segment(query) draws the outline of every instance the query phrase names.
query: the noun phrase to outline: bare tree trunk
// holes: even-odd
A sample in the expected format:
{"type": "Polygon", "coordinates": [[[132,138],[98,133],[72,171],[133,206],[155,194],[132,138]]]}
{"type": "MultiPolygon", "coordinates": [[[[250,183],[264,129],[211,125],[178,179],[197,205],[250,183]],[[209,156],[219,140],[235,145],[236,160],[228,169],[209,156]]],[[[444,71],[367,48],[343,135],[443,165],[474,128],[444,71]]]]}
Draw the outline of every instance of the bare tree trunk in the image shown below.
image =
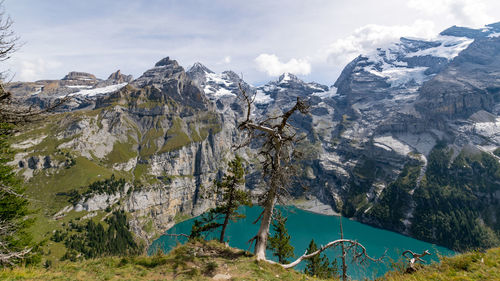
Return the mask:
{"type": "Polygon", "coordinates": [[[274,208],[276,200],[276,196],[273,187],[270,191],[269,197],[267,199],[262,216],[260,227],[258,232],[256,236],[256,242],[254,252],[256,256],[257,260],[266,260],[266,253],[268,234],[269,236],[269,230],[272,219],[272,215],[274,208]]]}
{"type": "Polygon", "coordinates": [[[233,202],[233,198],[234,190],[231,190],[230,196],[229,198],[228,207],[226,211],[225,218],[222,227],[220,238],[220,243],[224,243],[224,239],[225,233],[230,216],[230,214],[233,202]]]}
{"type": "Polygon", "coordinates": [[[272,216],[277,199],[277,192],[279,187],[279,183],[278,178],[280,172],[281,166],[281,144],[278,140],[275,143],[275,153],[272,165],[271,183],[271,187],[267,196],[266,202],[264,208],[264,212],[262,218],[260,227],[256,237],[255,253],[258,260],[266,260],[266,251],[270,225],[272,220],[272,216]]]}
{"type": "Polygon", "coordinates": [[[280,190],[286,190],[288,179],[290,176],[281,166],[289,167],[293,159],[293,152],[294,143],[297,139],[292,131],[293,127],[288,124],[288,119],[296,110],[303,114],[308,114],[308,105],[300,101],[298,96],[295,106],[280,116],[270,117],[260,122],[255,122],[251,118],[252,106],[255,96],[251,97],[245,92],[240,83],[239,87],[247,107],[246,116],[246,120],[239,123],[238,128],[249,132],[249,140],[244,145],[240,145],[239,148],[248,145],[253,138],[264,137],[265,141],[263,146],[268,148],[260,152],[264,155],[263,168],[264,177],[270,176],[270,187],[268,191],[264,193],[265,199],[263,203],[264,210],[261,214],[261,221],[258,233],[250,241],[256,240],[254,250],[257,260],[266,260],[266,255],[267,241],[274,207],[280,196],[280,190]],[[282,148],[286,150],[282,156],[282,148]],[[260,134],[255,134],[256,130],[260,134]]]}
{"type": "Polygon", "coordinates": [[[229,215],[226,214],[225,219],[223,223],[221,232],[220,239],[219,238],[220,243],[224,243],[224,239],[225,233],[229,219],[229,215]]]}

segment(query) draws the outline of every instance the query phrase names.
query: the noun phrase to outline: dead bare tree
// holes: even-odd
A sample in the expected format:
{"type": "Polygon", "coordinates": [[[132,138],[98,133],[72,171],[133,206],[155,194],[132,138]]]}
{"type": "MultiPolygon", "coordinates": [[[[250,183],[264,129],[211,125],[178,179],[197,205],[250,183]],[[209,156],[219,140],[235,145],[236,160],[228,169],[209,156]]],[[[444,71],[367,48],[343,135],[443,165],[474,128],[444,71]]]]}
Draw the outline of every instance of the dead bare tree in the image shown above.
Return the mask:
{"type": "Polygon", "coordinates": [[[266,118],[261,121],[254,120],[252,116],[252,107],[255,97],[248,94],[240,85],[240,90],[243,101],[246,103],[246,112],[245,119],[239,124],[238,128],[248,134],[246,141],[237,148],[247,146],[253,141],[260,141],[262,142],[259,154],[264,159],[261,161],[264,179],[268,184],[267,189],[263,195],[260,203],[264,209],[256,221],[257,223],[260,219],[260,227],[257,233],[249,242],[255,241],[254,253],[257,260],[262,260],[270,263],[277,264],[285,268],[291,268],[297,265],[304,260],[319,254],[327,249],[341,245],[345,264],[345,258],[346,252],[352,252],[354,260],[361,262],[365,260],[379,261],[383,258],[375,259],[368,255],[364,246],[358,242],[350,239],[343,238],[330,242],[313,253],[306,253],[294,261],[288,264],[280,264],[266,259],[265,253],[271,220],[276,203],[289,194],[288,188],[294,175],[297,175],[294,163],[300,156],[300,152],[295,149],[295,144],[303,138],[297,136],[297,131],[288,123],[291,116],[295,113],[308,114],[309,106],[298,98],[295,104],[292,108],[280,115],[266,118]]]}
{"type": "Polygon", "coordinates": [[[249,145],[252,140],[259,140],[263,141],[259,155],[263,158],[262,167],[263,176],[269,186],[263,195],[260,203],[264,208],[256,222],[260,219],[261,221],[257,235],[252,238],[249,242],[255,241],[255,254],[258,260],[266,260],[265,254],[270,224],[272,220],[273,211],[277,201],[289,193],[288,188],[293,169],[293,162],[294,158],[298,153],[295,149],[295,143],[299,140],[294,129],[288,122],[290,117],[297,111],[303,114],[308,114],[308,105],[298,98],[295,105],[290,109],[281,115],[267,118],[261,121],[252,120],[252,106],[255,96],[251,96],[240,86],[240,90],[247,107],[245,119],[238,126],[239,130],[246,131],[248,135],[247,141],[237,148],[249,145]]]}
{"type": "Polygon", "coordinates": [[[6,13],[4,7],[4,1],[2,0],[0,3],[0,61],[4,61],[9,59],[14,52],[18,49],[19,38],[12,29],[13,22],[11,18],[6,13]]]}
{"type": "MultiPolygon", "coordinates": [[[[1,0],[0,3],[0,62],[10,59],[12,54],[20,48],[19,38],[12,29],[13,21],[6,13],[4,6],[4,0],[1,0]]],[[[3,82],[7,76],[8,70],[4,69],[0,71],[0,78],[3,82]]],[[[0,94],[0,99],[2,98],[0,94]]]]}

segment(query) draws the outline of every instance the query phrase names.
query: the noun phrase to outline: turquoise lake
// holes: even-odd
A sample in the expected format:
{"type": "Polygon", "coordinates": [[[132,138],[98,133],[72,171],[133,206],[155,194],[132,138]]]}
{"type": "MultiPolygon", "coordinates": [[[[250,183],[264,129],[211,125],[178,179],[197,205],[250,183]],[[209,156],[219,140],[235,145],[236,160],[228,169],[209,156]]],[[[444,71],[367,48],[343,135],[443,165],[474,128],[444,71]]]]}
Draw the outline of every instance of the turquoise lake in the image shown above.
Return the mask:
{"type": "MultiPolygon", "coordinates": [[[[449,249],[415,239],[393,232],[376,228],[354,221],[343,218],[344,238],[356,240],[365,246],[371,257],[378,258],[387,250],[385,262],[377,263],[368,261],[360,266],[348,263],[348,274],[353,279],[375,278],[384,274],[390,267],[390,261],[396,261],[401,259],[401,253],[408,249],[418,253],[428,250],[433,254],[424,258],[427,263],[438,260],[437,254],[449,256],[455,253],[449,249]]],[[[288,219],[286,226],[291,237],[291,243],[295,248],[295,255],[299,256],[303,254],[308,246],[311,239],[314,239],[318,246],[340,238],[339,225],[339,216],[330,216],[313,213],[289,206],[279,208],[288,219]]],[[[231,246],[246,250],[250,248],[247,241],[257,233],[258,225],[252,223],[260,215],[261,207],[241,207],[239,211],[246,214],[246,218],[229,224],[226,234],[226,238],[231,246]]],[[[183,237],[175,237],[163,235],[152,243],[149,249],[149,254],[154,254],[159,248],[168,253],[177,243],[185,243],[187,239],[183,237]]],[[[176,233],[184,233],[189,234],[193,223],[196,217],[177,224],[165,233],[171,234],[176,233]]],[[[340,248],[325,250],[330,260],[340,257],[340,248]]],[[[303,262],[294,268],[301,271],[306,264],[303,262]]],[[[210,239],[219,237],[218,232],[206,236],[210,239]]],[[[272,254],[268,251],[267,257],[271,258],[272,254]]],[[[337,264],[341,264],[340,258],[337,264]]],[[[253,251],[253,247],[249,250],[253,251]]]]}

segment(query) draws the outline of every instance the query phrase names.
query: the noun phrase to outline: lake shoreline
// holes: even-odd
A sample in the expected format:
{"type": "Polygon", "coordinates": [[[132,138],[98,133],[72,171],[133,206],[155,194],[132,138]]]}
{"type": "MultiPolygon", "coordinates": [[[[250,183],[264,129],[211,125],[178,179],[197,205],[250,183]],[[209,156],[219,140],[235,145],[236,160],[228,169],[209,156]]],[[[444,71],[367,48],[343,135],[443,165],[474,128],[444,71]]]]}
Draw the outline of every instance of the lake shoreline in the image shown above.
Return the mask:
{"type": "MultiPolygon", "coordinates": [[[[395,261],[402,260],[401,253],[408,249],[417,252],[429,251],[433,254],[425,258],[427,263],[438,260],[440,255],[449,256],[456,254],[448,249],[391,231],[382,229],[350,219],[343,220],[344,236],[362,243],[366,248],[370,255],[376,258],[385,256],[395,261]]],[[[325,214],[323,205],[314,202],[300,202],[286,206],[277,206],[289,219],[286,226],[291,236],[291,243],[294,248],[295,255],[299,256],[305,252],[308,245],[312,238],[319,245],[323,245],[340,237],[339,228],[340,216],[330,215],[325,214]],[[301,209],[295,205],[305,206],[308,210],[301,209]],[[317,211],[312,213],[311,209],[317,211]]],[[[249,249],[248,241],[253,233],[257,232],[259,226],[252,223],[262,211],[262,206],[241,207],[241,213],[247,217],[229,225],[226,234],[226,239],[231,247],[242,249],[249,249]]],[[[373,279],[382,275],[390,269],[390,262],[388,258],[381,263],[368,263],[362,266],[353,265],[348,267],[349,275],[355,279],[365,278],[373,279]]],[[[175,236],[161,236],[151,244],[147,254],[153,254],[159,249],[167,253],[179,243],[185,242],[186,238],[175,236]]],[[[177,233],[187,233],[191,230],[195,217],[177,224],[166,233],[172,234],[177,233]]],[[[325,252],[330,260],[336,259],[340,254],[338,248],[333,248],[325,252]]],[[[206,239],[210,240],[219,237],[214,233],[207,233],[206,239]]],[[[304,265],[298,265],[297,270],[303,270],[304,265]]],[[[268,252],[268,256],[272,259],[272,254],[268,252]]]]}
{"type": "MultiPolygon", "coordinates": [[[[414,239],[441,247],[446,248],[445,246],[426,241],[420,240],[412,236],[407,233],[395,232],[395,231],[383,228],[378,225],[364,221],[361,221],[354,218],[350,218],[344,217],[339,213],[333,210],[331,206],[323,203],[316,198],[311,199],[297,199],[290,202],[283,207],[295,207],[301,210],[315,214],[319,215],[335,217],[341,217],[350,221],[354,221],[370,227],[382,230],[396,233],[406,237],[414,239]]],[[[182,221],[176,222],[172,220],[167,226],[163,233],[160,236],[182,221]]],[[[451,251],[455,251],[447,248],[447,249],[451,251]]],[[[188,218],[190,219],[194,217],[188,218]]]]}

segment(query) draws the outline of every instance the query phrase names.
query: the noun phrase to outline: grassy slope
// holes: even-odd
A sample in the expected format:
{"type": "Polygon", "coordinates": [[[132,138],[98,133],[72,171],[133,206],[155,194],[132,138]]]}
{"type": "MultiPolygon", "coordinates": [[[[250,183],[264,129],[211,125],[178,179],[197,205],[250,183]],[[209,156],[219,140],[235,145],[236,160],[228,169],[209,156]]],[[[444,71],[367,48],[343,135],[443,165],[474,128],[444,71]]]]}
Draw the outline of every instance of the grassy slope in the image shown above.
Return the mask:
{"type": "Polygon", "coordinates": [[[486,253],[472,252],[452,257],[443,257],[442,262],[422,267],[420,270],[413,274],[403,274],[399,272],[391,272],[379,280],[399,281],[402,280],[417,280],[421,281],[428,280],[454,280],[458,281],[475,280],[500,280],[500,248],[489,249],[486,253]]]}
{"type": "MultiPolygon", "coordinates": [[[[305,275],[293,270],[285,270],[278,266],[256,261],[253,256],[244,251],[225,247],[217,242],[212,241],[202,244],[198,242],[180,246],[167,255],[158,255],[151,257],[133,257],[125,258],[111,257],[79,262],[61,262],[47,270],[40,267],[17,268],[0,270],[0,280],[210,280],[216,274],[230,274],[233,280],[322,280],[305,275]],[[207,271],[211,262],[216,263],[212,272],[207,271]]],[[[408,280],[500,280],[500,248],[489,249],[486,253],[473,252],[448,258],[444,257],[441,263],[421,267],[416,273],[406,274],[396,271],[390,272],[377,280],[399,281],[408,280]]]]}
{"type": "MultiPolygon", "coordinates": [[[[135,179],[140,180],[146,185],[159,183],[155,177],[148,174],[149,166],[144,164],[138,164],[136,168],[128,172],[114,170],[112,165],[126,162],[132,158],[138,156],[137,145],[142,144],[145,148],[140,154],[153,154],[160,150],[164,152],[177,149],[194,141],[198,142],[207,138],[209,129],[218,133],[219,129],[215,115],[207,113],[199,113],[187,124],[177,117],[167,132],[168,140],[163,147],[156,147],[157,142],[165,137],[165,132],[160,126],[161,118],[157,120],[156,126],[149,131],[143,139],[138,131],[137,133],[144,143],[138,143],[134,138],[129,136],[126,142],[115,142],[112,152],[103,159],[96,159],[90,160],[81,156],[79,152],[68,149],[58,149],[59,145],[72,139],[60,139],[56,137],[75,121],[82,119],[89,119],[91,123],[100,125],[102,111],[108,109],[100,109],[91,111],[49,115],[44,122],[30,124],[10,140],[13,144],[22,142],[28,139],[38,139],[45,136],[43,140],[36,145],[26,148],[13,149],[16,153],[24,152],[31,156],[43,157],[49,155],[58,162],[64,162],[66,153],[70,155],[75,162],[73,166],[65,168],[36,171],[33,177],[26,182],[26,194],[30,198],[34,211],[35,223],[31,229],[36,242],[46,241],[42,248],[47,259],[57,262],[65,253],[64,243],[58,243],[48,240],[53,231],[64,229],[70,220],[80,218],[88,214],[85,212],[71,212],[61,219],[54,220],[54,214],[69,205],[68,197],[55,195],[75,189],[81,192],[89,183],[108,178],[113,174],[119,178],[124,178],[131,183],[135,179]],[[199,123],[199,127],[194,125],[199,123]]],[[[125,121],[132,130],[138,130],[135,124],[127,119],[125,121]]],[[[98,212],[98,217],[104,216],[104,211],[98,212]]]]}
{"type": "Polygon", "coordinates": [[[229,274],[235,280],[321,280],[303,274],[293,270],[286,270],[277,265],[273,265],[263,262],[257,262],[253,256],[244,251],[228,248],[218,242],[210,241],[203,244],[198,242],[191,244],[180,246],[167,255],[158,255],[151,257],[143,257],[121,258],[113,257],[77,262],[62,262],[47,270],[40,267],[5,269],[0,272],[0,280],[211,280],[215,274],[229,274]]]}
{"type": "MultiPolygon", "coordinates": [[[[67,192],[73,189],[79,189],[97,180],[108,178],[114,173],[117,177],[127,177],[124,173],[113,170],[99,163],[92,161],[73,152],[69,151],[74,158],[76,164],[68,168],[61,168],[56,171],[38,171],[31,180],[26,181],[26,194],[30,200],[34,212],[35,224],[30,228],[36,242],[46,241],[42,248],[46,258],[53,261],[59,260],[64,254],[66,250],[63,244],[48,240],[54,230],[60,229],[72,219],[76,219],[87,214],[87,212],[76,212],[72,211],[60,220],[53,220],[54,214],[69,204],[66,196],[57,196],[57,192],[67,192]]],[[[67,113],[48,116],[46,122],[31,124],[22,131],[24,132],[12,138],[12,144],[28,139],[37,138],[41,136],[47,136],[43,141],[36,145],[24,150],[30,155],[42,156],[49,155],[60,162],[57,146],[68,139],[57,140],[56,135],[70,123],[67,113]]],[[[86,112],[87,118],[98,114],[100,110],[86,112]]],[[[70,118],[78,119],[82,113],[76,113],[70,118]]],[[[23,152],[24,149],[17,149],[16,152],[23,152]]]]}

